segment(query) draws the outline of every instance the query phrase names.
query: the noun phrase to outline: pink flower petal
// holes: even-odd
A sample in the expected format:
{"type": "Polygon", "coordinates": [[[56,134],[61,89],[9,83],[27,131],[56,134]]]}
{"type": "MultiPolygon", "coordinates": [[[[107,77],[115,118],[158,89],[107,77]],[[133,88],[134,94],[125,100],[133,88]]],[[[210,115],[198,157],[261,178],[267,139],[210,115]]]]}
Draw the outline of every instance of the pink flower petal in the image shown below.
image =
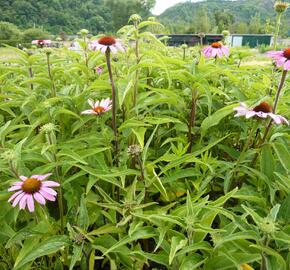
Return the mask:
{"type": "Polygon", "coordinates": [[[117,41],[115,44],[115,47],[120,51],[124,53],[125,51],[125,50],[121,43],[117,41]]]}
{"type": "Polygon", "coordinates": [[[13,208],[14,207],[18,204],[18,202],[27,194],[23,192],[19,194],[14,200],[12,204],[13,208]]]}
{"type": "Polygon", "coordinates": [[[39,193],[46,199],[50,201],[55,201],[56,199],[54,196],[42,190],[39,190],[39,193]]]}
{"type": "Polygon", "coordinates": [[[86,111],[82,111],[81,114],[96,114],[95,111],[91,110],[84,110],[86,111]]]}
{"type": "Polygon", "coordinates": [[[27,203],[28,209],[30,212],[34,212],[35,207],[34,206],[34,202],[33,197],[30,193],[27,198],[27,203]]]}
{"type": "Polygon", "coordinates": [[[254,111],[249,110],[246,114],[245,113],[246,118],[250,118],[254,116],[255,114],[256,116],[256,112],[254,111]]]}
{"type": "Polygon", "coordinates": [[[21,209],[25,209],[27,201],[27,199],[29,196],[29,194],[25,194],[21,199],[19,203],[19,208],[21,209]]]}
{"type": "Polygon", "coordinates": [[[37,179],[41,181],[45,180],[47,178],[53,174],[51,173],[47,173],[49,174],[39,175],[33,175],[29,178],[37,179]]]}
{"type": "Polygon", "coordinates": [[[21,189],[21,186],[15,185],[17,186],[13,186],[8,189],[9,192],[21,189]]]}
{"type": "Polygon", "coordinates": [[[285,70],[289,71],[290,69],[290,60],[287,60],[284,64],[284,70],[285,70]]]}
{"type": "Polygon", "coordinates": [[[16,197],[22,193],[24,192],[21,190],[17,192],[12,195],[8,200],[8,202],[9,202],[13,201],[16,197]]]}
{"type": "Polygon", "coordinates": [[[42,183],[42,187],[58,187],[61,185],[57,182],[53,181],[45,181],[43,182],[42,183]]]}
{"type": "Polygon", "coordinates": [[[54,196],[58,195],[56,194],[58,193],[54,190],[50,188],[46,187],[42,187],[41,190],[54,196]]]}
{"type": "Polygon", "coordinates": [[[46,202],[43,196],[38,192],[37,192],[33,194],[34,199],[40,204],[45,205],[46,202]]]}
{"type": "Polygon", "coordinates": [[[102,49],[101,47],[101,51],[104,55],[106,53],[108,46],[103,45],[102,49]]]}
{"type": "Polygon", "coordinates": [[[115,46],[114,45],[110,45],[112,46],[109,46],[110,50],[113,54],[116,54],[117,52],[117,50],[115,46]]]}
{"type": "Polygon", "coordinates": [[[19,178],[23,181],[27,180],[27,177],[25,176],[19,176],[19,178]]]}

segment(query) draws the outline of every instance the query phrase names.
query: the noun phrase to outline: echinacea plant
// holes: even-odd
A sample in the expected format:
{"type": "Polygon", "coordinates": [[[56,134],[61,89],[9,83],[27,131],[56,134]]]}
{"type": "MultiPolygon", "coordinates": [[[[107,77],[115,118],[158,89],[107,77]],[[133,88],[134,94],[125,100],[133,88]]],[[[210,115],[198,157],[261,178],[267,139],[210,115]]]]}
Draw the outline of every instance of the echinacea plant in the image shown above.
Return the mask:
{"type": "Polygon", "coordinates": [[[57,192],[52,189],[52,187],[60,187],[59,183],[50,180],[44,181],[53,174],[50,173],[42,175],[33,175],[29,177],[23,176],[18,177],[23,181],[14,182],[8,190],[9,192],[15,191],[15,193],[9,198],[8,202],[12,202],[12,206],[14,207],[18,205],[20,209],[24,209],[27,207],[30,212],[34,212],[35,206],[34,200],[40,204],[45,206],[46,200],[55,201],[56,199],[57,192]]]}
{"type": "Polygon", "coordinates": [[[220,58],[224,56],[228,56],[229,54],[229,49],[226,45],[225,47],[221,42],[215,42],[210,45],[212,46],[206,47],[203,51],[205,57],[210,58],[220,58]]]}
{"type": "Polygon", "coordinates": [[[271,106],[266,102],[263,102],[253,108],[252,109],[248,108],[246,104],[242,102],[239,106],[234,108],[235,111],[237,111],[235,117],[245,116],[247,118],[255,117],[264,118],[270,117],[277,124],[285,124],[289,125],[289,121],[284,117],[280,115],[275,114],[272,112],[273,110],[271,106]]]}
{"type": "Polygon", "coordinates": [[[81,114],[91,114],[98,115],[98,116],[110,110],[111,110],[112,106],[112,104],[111,106],[112,100],[109,98],[100,100],[98,100],[95,102],[89,98],[88,103],[90,105],[92,109],[86,110],[81,112],[81,114]]]}

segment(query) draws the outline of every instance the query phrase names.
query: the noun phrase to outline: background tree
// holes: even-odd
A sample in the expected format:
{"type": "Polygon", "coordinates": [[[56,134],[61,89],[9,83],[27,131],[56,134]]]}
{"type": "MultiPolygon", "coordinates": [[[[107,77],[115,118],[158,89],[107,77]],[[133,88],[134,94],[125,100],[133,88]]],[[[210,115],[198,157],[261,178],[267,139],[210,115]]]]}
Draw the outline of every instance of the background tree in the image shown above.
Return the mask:
{"type": "Polygon", "coordinates": [[[49,39],[51,35],[47,32],[39,28],[29,28],[23,32],[23,41],[26,42],[31,42],[33,40],[49,39]]]}
{"type": "Polygon", "coordinates": [[[12,45],[14,46],[18,44],[19,43],[21,43],[22,37],[20,30],[14,24],[6,22],[1,21],[0,24],[0,45],[3,44],[12,45]]]}

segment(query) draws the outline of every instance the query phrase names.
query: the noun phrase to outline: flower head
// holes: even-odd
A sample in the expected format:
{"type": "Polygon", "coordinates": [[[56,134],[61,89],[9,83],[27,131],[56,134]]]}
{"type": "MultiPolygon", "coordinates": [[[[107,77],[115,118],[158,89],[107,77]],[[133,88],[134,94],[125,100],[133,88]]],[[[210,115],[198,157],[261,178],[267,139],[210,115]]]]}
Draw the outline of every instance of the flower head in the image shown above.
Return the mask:
{"type": "Polygon", "coordinates": [[[279,67],[283,67],[284,70],[290,70],[290,48],[287,48],[282,51],[271,51],[267,53],[268,56],[273,58],[278,68],[279,67]]]}
{"type": "Polygon", "coordinates": [[[111,102],[112,104],[112,100],[109,99],[111,98],[106,98],[108,99],[103,99],[100,101],[97,100],[95,103],[93,100],[89,99],[88,102],[92,109],[81,112],[81,114],[89,114],[100,115],[110,110],[112,107],[111,102]]]}
{"type": "Polygon", "coordinates": [[[101,52],[105,54],[108,50],[110,53],[110,51],[114,54],[115,54],[119,51],[123,52],[125,51],[121,43],[113,37],[111,36],[104,36],[97,40],[91,42],[91,47],[96,50],[100,50],[101,52]]]}
{"type": "Polygon", "coordinates": [[[59,183],[52,181],[42,181],[47,179],[52,174],[50,173],[42,175],[33,175],[30,177],[22,176],[18,177],[23,181],[15,182],[7,191],[17,191],[9,198],[8,202],[13,202],[12,205],[14,208],[18,203],[20,209],[25,209],[27,205],[27,207],[30,212],[34,212],[35,207],[34,204],[34,200],[43,205],[46,203],[46,200],[55,201],[57,192],[50,187],[60,187],[59,183]]]}
{"type": "Polygon", "coordinates": [[[103,73],[103,68],[101,67],[95,67],[95,70],[98,75],[101,75],[102,71],[103,73]]]}
{"type": "Polygon", "coordinates": [[[47,45],[51,44],[51,40],[34,40],[33,39],[32,44],[42,45],[40,46],[47,45]]]}
{"type": "Polygon", "coordinates": [[[138,145],[133,144],[135,145],[130,145],[127,150],[127,153],[132,156],[134,157],[138,157],[142,151],[141,147],[138,145]]]}
{"type": "Polygon", "coordinates": [[[286,11],[286,10],[289,6],[289,4],[285,2],[279,2],[281,1],[277,2],[276,2],[274,6],[275,11],[278,13],[282,13],[286,11]]]}
{"type": "Polygon", "coordinates": [[[208,47],[203,50],[204,55],[208,58],[214,57],[213,58],[219,57],[226,56],[230,55],[229,54],[229,49],[226,45],[225,47],[221,42],[215,42],[211,44],[212,45],[208,47]]]}
{"type": "Polygon", "coordinates": [[[285,124],[289,125],[289,123],[287,119],[280,115],[279,115],[272,113],[272,107],[266,102],[262,102],[257,106],[251,109],[248,108],[245,103],[241,103],[240,106],[234,108],[234,110],[238,113],[236,113],[235,117],[244,116],[247,118],[252,118],[250,117],[256,116],[261,118],[265,118],[269,117],[273,119],[273,121],[277,124],[285,124]]]}
{"type": "Polygon", "coordinates": [[[129,21],[130,23],[132,21],[134,23],[140,23],[142,19],[140,15],[138,14],[134,14],[130,16],[129,21]]]}

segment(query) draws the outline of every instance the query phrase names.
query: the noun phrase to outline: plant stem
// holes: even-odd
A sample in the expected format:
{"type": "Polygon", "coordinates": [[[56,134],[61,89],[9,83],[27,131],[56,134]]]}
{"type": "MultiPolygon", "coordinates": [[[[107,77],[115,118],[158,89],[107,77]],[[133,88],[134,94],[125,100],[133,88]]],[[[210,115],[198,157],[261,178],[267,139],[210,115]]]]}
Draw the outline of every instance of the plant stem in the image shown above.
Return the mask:
{"type": "Polygon", "coordinates": [[[274,38],[274,50],[276,50],[277,46],[278,35],[279,35],[281,21],[282,13],[278,13],[276,23],[276,28],[274,38]]]}
{"type": "MultiPolygon", "coordinates": [[[[238,168],[238,166],[243,160],[248,149],[249,149],[250,143],[256,130],[257,130],[258,124],[258,120],[254,125],[250,132],[250,133],[247,138],[247,140],[243,147],[242,152],[241,152],[239,157],[235,164],[233,169],[231,173],[232,173],[232,176],[235,176],[235,174],[238,168]]],[[[232,187],[230,184],[230,189],[231,191],[232,187]]]]}
{"type": "Polygon", "coordinates": [[[84,45],[85,46],[84,49],[85,62],[87,69],[88,67],[88,58],[87,49],[86,36],[83,37],[84,45]]]}
{"type": "Polygon", "coordinates": [[[186,53],[186,49],[183,49],[183,62],[185,59],[186,53]]]}
{"type": "MultiPolygon", "coordinates": [[[[33,73],[32,68],[33,67],[29,66],[29,70],[28,68],[30,78],[32,79],[33,77],[33,73]]],[[[34,88],[32,83],[30,83],[31,90],[33,90],[33,88],[34,88]]]]}
{"type": "Polygon", "coordinates": [[[111,84],[112,92],[112,125],[114,133],[114,149],[115,159],[115,163],[117,167],[119,166],[119,162],[118,158],[119,150],[118,137],[118,133],[116,123],[116,116],[117,106],[116,102],[117,96],[115,85],[113,78],[112,70],[111,66],[110,55],[110,51],[111,50],[107,49],[106,54],[106,59],[109,75],[110,80],[111,84]]]}
{"type": "Polygon", "coordinates": [[[273,109],[273,113],[276,113],[276,111],[278,103],[280,97],[281,91],[285,83],[286,78],[288,70],[287,72],[287,70],[283,70],[282,76],[280,82],[276,95],[273,109]]]}
{"type": "MultiPolygon", "coordinates": [[[[58,204],[60,217],[61,234],[64,234],[64,214],[63,199],[63,195],[61,182],[59,166],[57,164],[55,167],[55,173],[60,186],[58,189],[59,196],[58,200],[58,204]]],[[[48,133],[46,137],[49,145],[54,145],[55,148],[55,146],[53,140],[51,136],[53,134],[49,133],[48,133]]],[[[53,160],[56,164],[57,162],[57,157],[54,151],[53,151],[52,156],[53,156],[53,160]]]]}
{"type": "MultiPolygon", "coordinates": [[[[136,22],[135,21],[134,26],[136,31],[135,36],[135,51],[136,61],[136,65],[138,65],[140,61],[139,46],[139,38],[138,27],[138,23],[136,22]]],[[[139,72],[139,68],[138,67],[136,68],[135,77],[134,91],[133,98],[133,108],[136,108],[137,98],[138,92],[139,72]]],[[[137,116],[138,114],[137,108],[136,110],[137,116]]]]}
{"type": "Polygon", "coordinates": [[[197,90],[192,90],[192,96],[191,109],[189,122],[188,127],[188,141],[189,145],[187,151],[187,153],[190,153],[192,149],[193,142],[192,129],[193,128],[195,124],[196,114],[197,97],[198,95],[197,90]]]}
{"type": "Polygon", "coordinates": [[[56,91],[54,82],[53,77],[51,72],[50,59],[50,53],[46,53],[47,58],[47,62],[48,74],[52,84],[51,87],[51,95],[52,97],[56,97],[56,91]]]}

